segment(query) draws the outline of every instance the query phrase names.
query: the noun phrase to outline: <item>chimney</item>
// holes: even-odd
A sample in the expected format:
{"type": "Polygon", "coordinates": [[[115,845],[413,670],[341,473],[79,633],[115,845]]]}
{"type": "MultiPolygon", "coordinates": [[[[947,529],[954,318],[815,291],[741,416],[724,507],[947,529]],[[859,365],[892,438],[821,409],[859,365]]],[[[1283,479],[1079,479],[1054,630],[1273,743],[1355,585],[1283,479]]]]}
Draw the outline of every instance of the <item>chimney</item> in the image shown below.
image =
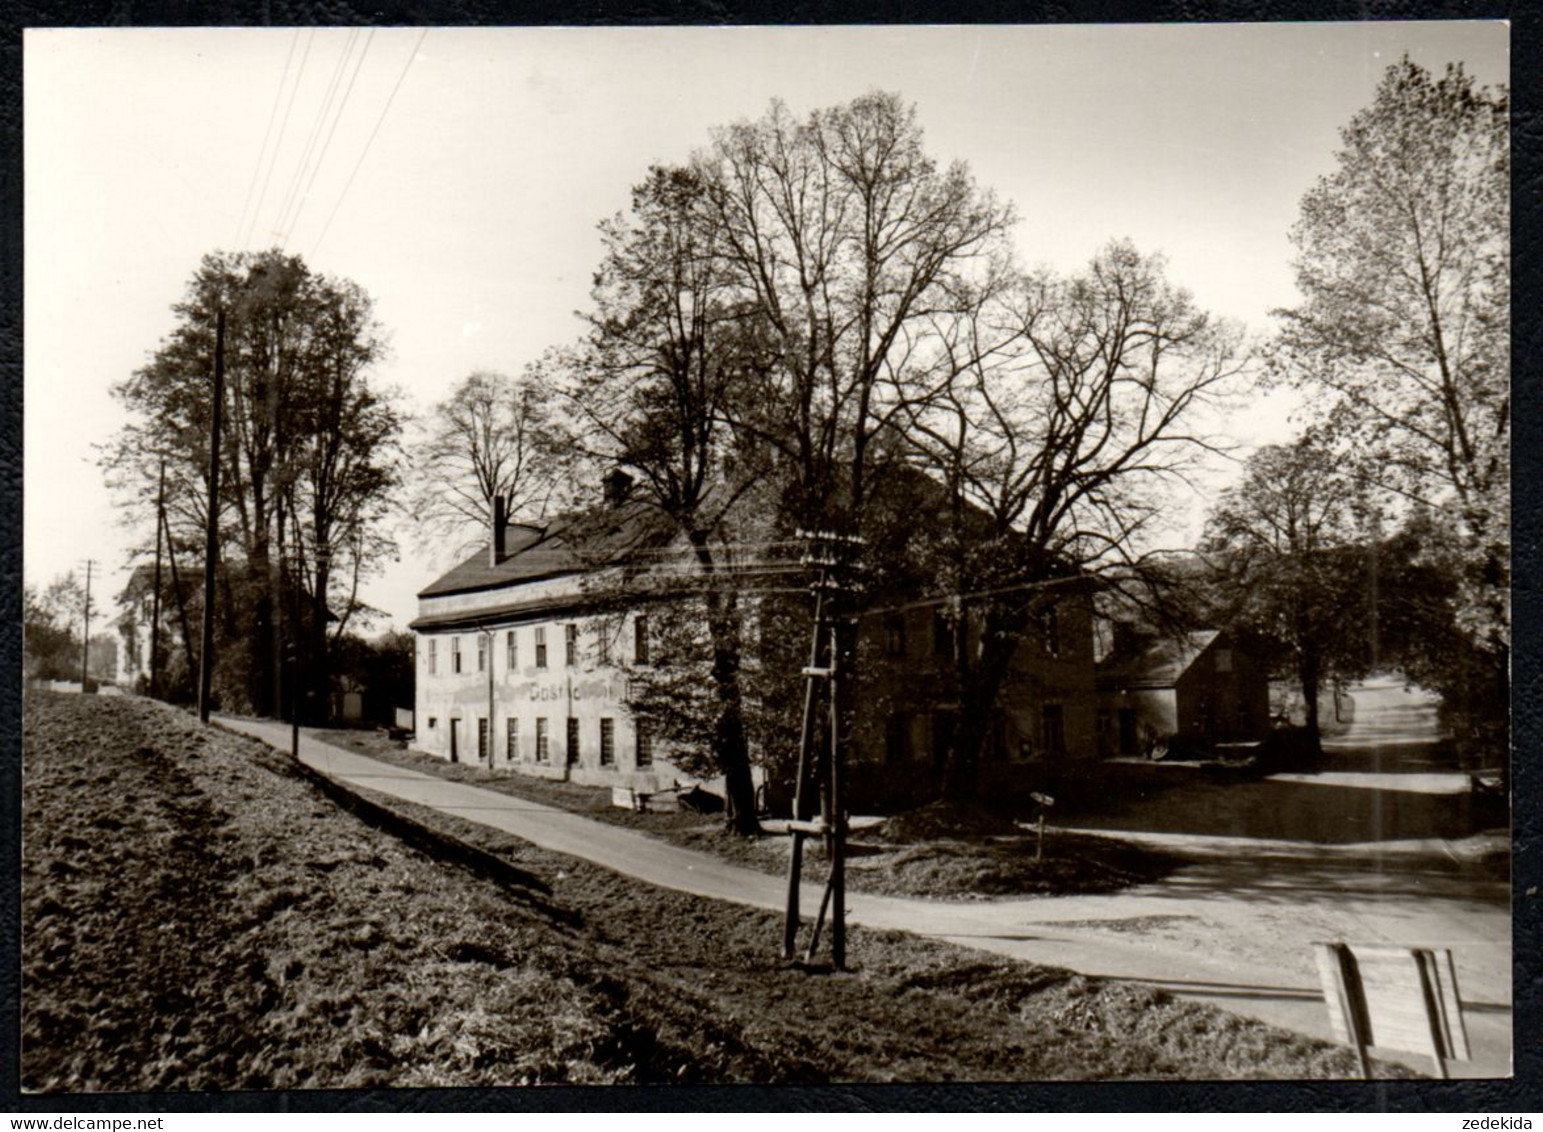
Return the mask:
{"type": "Polygon", "coordinates": [[[627,502],[634,480],[629,474],[620,468],[615,468],[602,479],[605,504],[613,508],[618,508],[627,502]]]}
{"type": "Polygon", "coordinates": [[[508,525],[507,504],[504,496],[498,495],[493,498],[493,511],[490,547],[490,566],[497,566],[506,556],[507,529],[508,525]]]}

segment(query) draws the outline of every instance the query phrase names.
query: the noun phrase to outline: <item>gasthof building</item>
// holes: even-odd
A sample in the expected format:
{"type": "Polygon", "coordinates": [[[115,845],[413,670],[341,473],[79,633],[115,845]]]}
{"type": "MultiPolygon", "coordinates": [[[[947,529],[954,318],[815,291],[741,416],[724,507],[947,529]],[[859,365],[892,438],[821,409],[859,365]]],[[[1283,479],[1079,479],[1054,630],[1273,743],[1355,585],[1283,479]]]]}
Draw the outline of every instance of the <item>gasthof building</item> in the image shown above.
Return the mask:
{"type": "Polygon", "coordinates": [[[636,508],[617,506],[605,511],[603,530],[574,518],[537,526],[508,522],[498,499],[490,544],[419,592],[419,616],[410,624],[416,635],[415,748],[441,758],[599,786],[622,786],[645,792],[692,779],[669,762],[668,750],[635,724],[629,712],[625,665],[648,664],[649,620],[646,610],[601,609],[594,597],[594,583],[635,534],[642,517],[636,508]]]}

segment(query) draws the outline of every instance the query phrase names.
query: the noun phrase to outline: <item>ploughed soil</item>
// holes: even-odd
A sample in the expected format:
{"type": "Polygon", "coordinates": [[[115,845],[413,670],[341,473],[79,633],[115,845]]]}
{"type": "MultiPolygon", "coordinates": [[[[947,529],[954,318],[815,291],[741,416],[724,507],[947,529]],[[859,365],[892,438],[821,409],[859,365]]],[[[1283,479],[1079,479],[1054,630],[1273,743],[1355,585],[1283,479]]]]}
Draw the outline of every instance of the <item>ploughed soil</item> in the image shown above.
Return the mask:
{"type": "MultiPolygon", "coordinates": [[[[958,900],[1112,892],[1161,879],[1181,863],[1177,857],[1112,837],[1048,829],[1042,847],[1036,834],[995,813],[936,804],[890,818],[878,827],[854,831],[848,843],[848,890],[878,895],[958,900]]],[[[689,812],[637,812],[613,805],[609,789],[495,770],[404,750],[377,732],[335,730],[313,732],[317,739],[396,765],[583,814],[594,819],[620,825],[763,872],[786,874],[792,843],[786,835],[740,836],[726,830],[721,816],[689,812]]],[[[828,873],[823,846],[814,840],[806,843],[804,876],[812,883],[823,883],[828,873]]]]}
{"type": "Polygon", "coordinates": [[[412,813],[442,837],[422,851],[340,809],[281,753],[149,700],[38,693],[25,700],[22,838],[22,1085],[32,1092],[644,1083],[1021,1080],[1114,1078],[1341,1077],[1355,1074],[1351,1052],[1156,992],[994,958],[896,933],[851,929],[848,974],[801,970],[778,959],[779,917],[641,884],[429,809],[412,813]],[[499,883],[466,869],[461,837],[524,871],[520,883],[499,883]]]}

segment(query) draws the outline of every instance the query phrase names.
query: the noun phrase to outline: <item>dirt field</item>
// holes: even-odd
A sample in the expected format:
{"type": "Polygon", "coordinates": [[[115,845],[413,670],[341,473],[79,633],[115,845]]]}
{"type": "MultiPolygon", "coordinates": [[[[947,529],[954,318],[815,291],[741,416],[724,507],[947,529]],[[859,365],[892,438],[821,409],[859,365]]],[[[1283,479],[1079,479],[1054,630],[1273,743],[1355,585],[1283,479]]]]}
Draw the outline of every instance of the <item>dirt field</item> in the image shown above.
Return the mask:
{"type": "MultiPolygon", "coordinates": [[[[928,807],[905,819],[888,821],[884,828],[856,834],[850,842],[847,881],[850,891],[892,896],[963,900],[1020,896],[1110,892],[1160,879],[1178,863],[1172,856],[1111,837],[1054,831],[1047,835],[1043,856],[1036,857],[1036,840],[1000,817],[978,830],[968,830],[959,823],[928,820],[939,807],[928,807]]],[[[403,750],[375,732],[337,730],[314,732],[320,740],[406,768],[524,798],[638,831],[763,872],[784,875],[788,872],[789,838],[777,835],[748,838],[726,832],[721,817],[688,812],[638,813],[612,805],[608,789],[491,770],[403,750]]],[[[827,873],[820,844],[811,841],[806,848],[805,875],[813,884],[824,883],[827,873]]]]}
{"type": "Polygon", "coordinates": [[[813,974],[776,960],[777,917],[648,887],[438,814],[419,814],[498,853],[549,889],[538,899],[430,857],[339,810],[277,753],[149,701],[41,694],[25,703],[22,901],[23,1087],[30,1091],[149,1091],[453,1085],[1266,1077],[1335,1077],[1351,1072],[1350,1053],[1154,993],[1004,961],[906,937],[854,930],[851,975],[813,974]]]}

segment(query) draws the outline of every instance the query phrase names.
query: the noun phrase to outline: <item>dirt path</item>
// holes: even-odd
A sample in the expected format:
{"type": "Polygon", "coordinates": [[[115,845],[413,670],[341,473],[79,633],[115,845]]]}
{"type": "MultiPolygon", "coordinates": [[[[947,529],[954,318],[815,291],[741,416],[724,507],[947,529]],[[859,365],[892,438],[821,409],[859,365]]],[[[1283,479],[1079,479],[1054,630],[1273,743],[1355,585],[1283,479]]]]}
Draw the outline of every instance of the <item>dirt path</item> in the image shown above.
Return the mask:
{"type": "MultiPolygon", "coordinates": [[[[1162,883],[1107,896],[953,903],[850,894],[847,903],[853,923],[937,937],[1014,958],[1145,983],[1315,1037],[1330,1036],[1308,945],[1315,939],[1374,940],[1453,947],[1475,1060],[1452,1067],[1456,1074],[1503,1076],[1510,1073],[1510,919],[1508,906],[1461,874],[1342,851],[1302,852],[1293,846],[1289,852],[1252,853],[1247,860],[1223,852],[1197,861],[1162,883]]],[[[302,734],[301,760],[338,780],[464,818],[656,885],[764,909],[781,909],[785,888],[780,878],[742,868],[628,830],[465,784],[450,782],[357,755],[302,734]]],[[[288,728],[258,721],[226,720],[225,725],[287,750],[288,728]]],[[[1425,1072],[1423,1058],[1385,1054],[1425,1072]]],[[[805,914],[813,915],[816,893],[805,893],[805,914]]]]}

